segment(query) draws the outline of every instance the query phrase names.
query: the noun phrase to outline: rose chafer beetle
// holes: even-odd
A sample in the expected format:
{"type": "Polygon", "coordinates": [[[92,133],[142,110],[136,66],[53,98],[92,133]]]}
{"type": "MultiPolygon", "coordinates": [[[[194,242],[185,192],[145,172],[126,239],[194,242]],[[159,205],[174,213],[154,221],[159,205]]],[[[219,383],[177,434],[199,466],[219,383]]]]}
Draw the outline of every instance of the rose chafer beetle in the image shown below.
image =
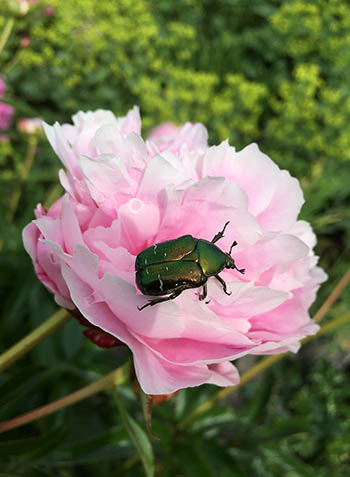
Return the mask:
{"type": "Polygon", "coordinates": [[[209,277],[214,277],[221,283],[224,292],[228,295],[225,281],[218,274],[224,269],[234,269],[243,274],[246,270],[237,268],[231,254],[233,248],[238,242],[233,242],[228,253],[223,252],[214,244],[223,237],[226,228],[229,223],[227,221],[222,230],[215,235],[211,242],[204,239],[199,239],[187,234],[175,239],[159,243],[145,249],[136,258],[135,264],[136,276],[136,283],[139,289],[144,295],[160,296],[137,308],[141,311],[146,307],[176,298],[186,289],[203,287],[202,293],[198,293],[200,301],[207,297],[207,281],[209,277]]]}

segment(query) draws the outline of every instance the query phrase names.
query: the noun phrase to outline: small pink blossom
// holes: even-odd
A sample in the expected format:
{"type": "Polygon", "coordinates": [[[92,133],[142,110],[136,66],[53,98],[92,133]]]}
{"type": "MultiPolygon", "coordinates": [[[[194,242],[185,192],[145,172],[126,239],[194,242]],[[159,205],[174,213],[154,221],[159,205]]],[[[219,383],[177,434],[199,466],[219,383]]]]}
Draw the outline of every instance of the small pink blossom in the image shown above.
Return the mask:
{"type": "Polygon", "coordinates": [[[239,383],[239,373],[231,361],[248,354],[270,354],[298,350],[302,338],[317,331],[318,327],[310,318],[308,310],[325,275],[318,265],[313,251],[316,241],[310,225],[297,219],[304,200],[299,182],[275,164],[253,144],[238,152],[225,141],[217,146],[207,147],[207,131],[202,125],[188,123],[180,129],[167,124],[153,131],[146,142],[140,137],[141,123],[138,109],[134,107],[124,118],[116,118],[110,111],[81,112],[73,117],[73,125],[44,125],[48,140],[65,167],[59,174],[66,193],[47,211],[39,204],[35,212],[36,219],[23,230],[24,244],[33,261],[37,276],[54,295],[58,304],[82,315],[92,326],[91,338],[102,343],[106,337],[95,330],[100,330],[126,344],[133,353],[136,375],[144,391],[149,394],[168,394],[182,388],[208,383],[225,386],[239,383]],[[219,275],[227,282],[228,297],[214,278],[208,279],[208,303],[198,300],[197,289],[186,290],[176,298],[139,311],[137,307],[145,304],[148,300],[137,288],[135,282],[135,258],[146,247],[187,234],[209,240],[230,220],[224,237],[216,244],[226,252],[235,239],[238,243],[232,252],[238,267],[247,269],[244,276],[234,270],[225,270],[219,275]]]}
{"type": "Polygon", "coordinates": [[[54,15],[56,11],[55,7],[54,7],[50,5],[48,6],[42,10],[42,14],[43,16],[48,18],[54,15]]]}
{"type": "Polygon", "coordinates": [[[18,4],[19,12],[19,14],[24,16],[25,15],[28,13],[29,9],[29,3],[32,1],[30,0],[17,0],[18,4]]]}
{"type": "Polygon", "coordinates": [[[8,140],[10,140],[8,135],[4,134],[0,134],[0,142],[6,143],[10,141],[8,140]]]}
{"type": "Polygon", "coordinates": [[[12,106],[2,102],[0,102],[0,131],[2,131],[7,130],[10,126],[14,112],[14,108],[12,106]]]}
{"type": "Polygon", "coordinates": [[[43,123],[41,119],[39,118],[20,118],[17,123],[17,127],[20,132],[26,135],[30,136],[42,131],[43,128],[42,123],[43,123]]]}
{"type": "Polygon", "coordinates": [[[21,37],[20,42],[20,46],[23,48],[28,48],[31,44],[31,40],[29,35],[27,34],[23,34],[21,37]]]}

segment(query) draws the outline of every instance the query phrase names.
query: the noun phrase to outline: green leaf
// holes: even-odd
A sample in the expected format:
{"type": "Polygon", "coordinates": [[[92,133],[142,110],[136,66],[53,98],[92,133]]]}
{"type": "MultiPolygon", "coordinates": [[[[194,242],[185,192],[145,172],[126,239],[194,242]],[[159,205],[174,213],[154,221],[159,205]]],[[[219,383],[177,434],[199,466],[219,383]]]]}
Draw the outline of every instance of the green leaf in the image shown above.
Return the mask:
{"type": "Polygon", "coordinates": [[[177,473],[174,475],[184,475],[190,477],[196,476],[207,477],[214,477],[218,475],[212,467],[204,460],[203,460],[201,455],[194,451],[193,443],[186,443],[176,448],[177,473]]]}
{"type": "Polygon", "coordinates": [[[194,449],[198,457],[206,466],[210,470],[213,475],[220,475],[220,477],[229,477],[233,475],[236,477],[245,477],[247,474],[245,469],[240,468],[237,462],[233,459],[226,446],[222,446],[213,439],[196,439],[194,445],[194,449]]]}
{"type": "Polygon", "coordinates": [[[174,396],[173,400],[175,404],[175,416],[177,420],[180,420],[184,415],[186,411],[188,404],[187,405],[188,396],[187,389],[183,389],[175,396],[174,396]]]}
{"type": "Polygon", "coordinates": [[[286,437],[304,432],[308,432],[310,428],[310,424],[308,419],[299,417],[295,417],[291,418],[287,418],[276,424],[266,424],[258,426],[242,419],[235,421],[233,428],[233,434],[231,440],[231,444],[235,447],[252,452],[258,447],[267,445],[268,441],[280,440],[286,437]]]}
{"type": "Polygon", "coordinates": [[[154,477],[154,459],[152,446],[150,442],[146,433],[140,426],[129,414],[124,406],[122,401],[118,395],[117,391],[115,391],[115,395],[116,401],[121,417],[123,423],[128,433],[131,440],[135,446],[138,454],[143,464],[146,476],[149,477],[154,477]]]}
{"type": "Polygon", "coordinates": [[[0,477],[19,477],[19,474],[15,473],[17,474],[11,473],[4,473],[0,472],[0,477]]]}
{"type": "Polygon", "coordinates": [[[77,320],[73,319],[67,322],[60,331],[60,339],[62,348],[66,359],[70,360],[79,353],[82,346],[86,339],[83,334],[84,328],[79,324],[77,320]]]}
{"type": "MultiPolygon", "coordinates": [[[[67,465],[88,464],[104,460],[128,458],[134,455],[134,448],[130,441],[126,430],[122,424],[101,432],[96,432],[84,439],[79,432],[75,441],[69,441],[60,447],[60,452],[59,456],[51,456],[42,462],[48,465],[63,464],[67,465]]],[[[90,429],[86,429],[87,435],[90,429]]]]}
{"type": "Polygon", "coordinates": [[[16,397],[16,394],[21,391],[21,388],[26,386],[28,382],[32,381],[33,379],[35,383],[40,370],[40,368],[36,366],[28,366],[23,370],[17,373],[12,377],[8,379],[0,385],[0,407],[7,403],[14,397],[16,397]]]}
{"type": "Polygon", "coordinates": [[[279,449],[274,448],[274,449],[265,450],[265,454],[269,455],[271,457],[284,469],[288,471],[294,471],[298,477],[313,477],[315,474],[315,470],[310,466],[298,458],[290,451],[286,452],[279,449]]]}
{"type": "Polygon", "coordinates": [[[306,432],[310,432],[310,420],[305,417],[293,417],[291,418],[287,418],[278,423],[265,426],[259,429],[256,434],[256,438],[260,441],[265,441],[277,439],[279,440],[282,438],[299,433],[306,432]]]}
{"type": "Polygon", "coordinates": [[[3,414],[14,404],[19,401],[32,390],[39,389],[43,383],[48,382],[48,379],[57,374],[68,372],[75,374],[77,374],[75,370],[68,365],[61,363],[50,369],[40,372],[37,366],[26,367],[23,371],[17,374],[6,382],[0,387],[0,413],[3,414]]]}
{"type": "Polygon", "coordinates": [[[198,407],[202,404],[208,401],[212,395],[216,393],[216,388],[211,385],[202,385],[200,388],[201,392],[197,392],[197,388],[187,388],[182,390],[179,394],[174,397],[176,409],[176,418],[178,415],[181,419],[198,407]]]}
{"type": "Polygon", "coordinates": [[[255,421],[260,419],[266,414],[265,410],[268,403],[270,399],[272,393],[273,387],[275,381],[273,373],[267,372],[261,381],[256,387],[256,391],[254,396],[251,400],[248,408],[244,415],[249,421],[255,421]]]}
{"type": "Polygon", "coordinates": [[[199,431],[204,432],[207,430],[214,430],[218,433],[222,427],[231,424],[239,419],[236,413],[232,408],[224,407],[215,407],[204,413],[199,415],[193,420],[189,426],[189,429],[194,432],[198,432],[199,431]]]}
{"type": "Polygon", "coordinates": [[[65,438],[67,434],[66,428],[55,428],[46,433],[45,433],[38,437],[26,439],[13,440],[0,443],[0,456],[5,459],[14,456],[25,456],[25,460],[35,460],[45,455],[60,444],[65,438]]]}

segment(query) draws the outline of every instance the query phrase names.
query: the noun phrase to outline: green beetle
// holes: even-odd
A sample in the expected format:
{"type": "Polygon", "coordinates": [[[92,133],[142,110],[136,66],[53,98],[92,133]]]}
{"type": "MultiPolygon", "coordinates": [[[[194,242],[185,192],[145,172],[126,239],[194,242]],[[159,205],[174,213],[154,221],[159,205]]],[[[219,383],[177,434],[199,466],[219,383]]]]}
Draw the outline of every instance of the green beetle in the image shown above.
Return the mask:
{"type": "Polygon", "coordinates": [[[207,278],[214,276],[221,284],[225,293],[228,294],[225,281],[218,274],[224,269],[235,269],[244,275],[245,270],[237,268],[231,255],[232,249],[238,242],[233,242],[228,253],[221,251],[214,243],[221,239],[229,222],[226,222],[222,230],[215,235],[211,242],[203,239],[197,239],[190,235],[185,235],[175,239],[159,243],[147,248],[138,254],[135,261],[136,283],[139,289],[144,295],[160,296],[137,308],[141,310],[148,306],[174,299],[187,289],[203,286],[203,292],[198,294],[201,301],[207,297],[207,278]]]}

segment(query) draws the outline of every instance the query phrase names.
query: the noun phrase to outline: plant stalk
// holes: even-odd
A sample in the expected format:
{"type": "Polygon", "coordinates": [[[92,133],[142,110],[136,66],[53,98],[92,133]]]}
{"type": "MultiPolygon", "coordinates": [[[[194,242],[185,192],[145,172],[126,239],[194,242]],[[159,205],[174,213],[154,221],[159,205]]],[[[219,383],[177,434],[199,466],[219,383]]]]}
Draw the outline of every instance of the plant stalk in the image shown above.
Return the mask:
{"type": "Polygon", "coordinates": [[[4,370],[9,366],[28,352],[37,344],[48,336],[65,323],[71,318],[71,314],[66,309],[60,309],[43,323],[29,334],[6,351],[0,355],[0,371],[4,370]]]}
{"type": "Polygon", "coordinates": [[[128,376],[129,372],[130,363],[128,362],[110,373],[82,388],[62,398],[56,400],[48,404],[9,420],[0,423],[0,432],[4,432],[26,424],[64,408],[89,397],[97,393],[117,386],[125,382],[128,376]]]}
{"type": "Polygon", "coordinates": [[[328,297],[316,313],[313,318],[315,322],[320,321],[330,309],[334,303],[348,284],[349,284],[350,280],[350,267],[346,272],[328,297]]]}
{"type": "Polygon", "coordinates": [[[10,222],[12,221],[15,215],[21,195],[21,189],[22,185],[28,178],[35,156],[37,149],[37,138],[31,137],[28,141],[27,150],[25,160],[23,165],[19,171],[19,182],[10,199],[8,208],[7,217],[10,222]]]}
{"type": "Polygon", "coordinates": [[[7,42],[13,28],[14,24],[14,19],[13,17],[9,19],[8,19],[5,25],[0,38],[0,56],[7,42]]]}

